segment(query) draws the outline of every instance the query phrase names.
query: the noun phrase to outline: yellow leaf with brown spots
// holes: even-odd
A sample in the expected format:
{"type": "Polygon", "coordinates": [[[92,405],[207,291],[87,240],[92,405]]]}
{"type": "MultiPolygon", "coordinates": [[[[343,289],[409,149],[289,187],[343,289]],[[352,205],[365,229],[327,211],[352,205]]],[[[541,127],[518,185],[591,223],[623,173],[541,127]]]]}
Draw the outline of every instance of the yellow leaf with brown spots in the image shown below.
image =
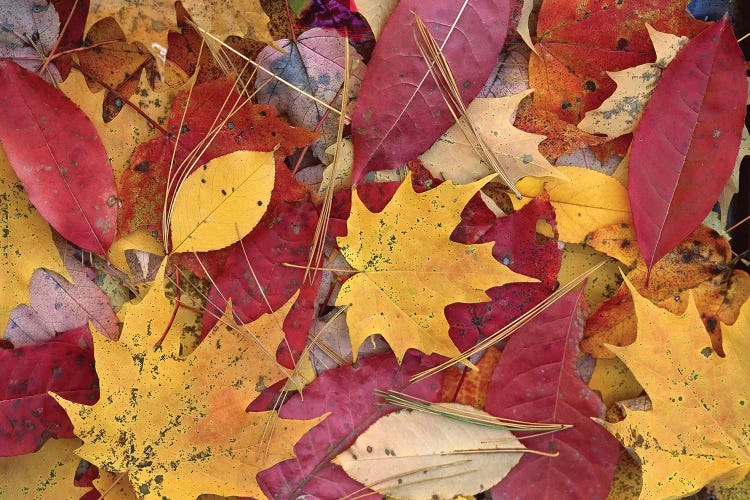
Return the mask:
{"type": "Polygon", "coordinates": [[[698,311],[691,296],[686,311],[681,315],[675,315],[656,306],[631,287],[638,323],[638,339],[627,347],[610,347],[632,372],[648,394],[653,408],[648,411],[627,410],[623,421],[608,424],[608,429],[629,449],[636,453],[642,465],[643,483],[640,499],[684,497],[693,494],[709,483],[733,484],[743,479],[750,469],[750,345],[747,334],[750,329],[750,303],[745,303],[734,326],[724,328],[724,349],[727,357],[719,357],[711,347],[698,311]]]}
{"type": "Polygon", "coordinates": [[[412,187],[411,174],[408,174],[386,207],[379,213],[370,213],[354,190],[347,236],[337,238],[339,248],[349,264],[358,272],[343,284],[336,301],[336,306],[347,306],[347,320],[355,361],[360,344],[370,335],[381,334],[389,344],[400,362],[408,348],[414,348],[426,353],[438,353],[452,358],[460,353],[449,337],[449,325],[444,314],[444,307],[455,302],[480,302],[490,300],[484,290],[512,282],[534,282],[538,280],[515,273],[497,261],[492,254],[493,243],[466,245],[450,241],[450,235],[460,221],[460,213],[466,204],[494,175],[463,186],[446,182],[426,192],[416,193],[412,187]]]}
{"type": "Polygon", "coordinates": [[[293,447],[297,440],[322,419],[303,421],[278,419],[275,412],[246,413],[246,407],[258,393],[259,376],[268,384],[283,378],[286,373],[277,368],[274,353],[282,334],[279,330],[291,302],[275,317],[267,315],[241,329],[234,328],[225,317],[189,357],[179,358],[180,333],[170,332],[159,342],[169,323],[172,309],[163,287],[164,267],[163,263],[152,287],[139,304],[126,304],[121,312],[124,324],[119,343],[94,334],[94,341],[101,396],[94,406],[76,404],[54,395],[72,420],[75,434],[85,442],[75,453],[106,471],[127,473],[130,481],[140,498],[194,498],[204,493],[261,497],[262,493],[255,480],[256,473],[294,456],[293,447]],[[275,429],[271,437],[265,433],[268,419],[275,419],[275,429]]]}

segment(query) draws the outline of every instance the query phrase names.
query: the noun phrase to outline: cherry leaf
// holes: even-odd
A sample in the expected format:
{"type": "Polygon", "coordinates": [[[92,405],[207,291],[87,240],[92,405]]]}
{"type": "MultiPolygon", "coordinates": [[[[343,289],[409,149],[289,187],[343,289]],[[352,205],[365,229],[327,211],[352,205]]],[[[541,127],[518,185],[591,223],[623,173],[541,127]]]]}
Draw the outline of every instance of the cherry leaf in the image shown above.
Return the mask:
{"type": "Polygon", "coordinates": [[[0,98],[4,116],[0,123],[0,139],[12,166],[23,183],[31,201],[40,213],[62,236],[83,249],[105,255],[113,241],[117,218],[117,193],[114,178],[107,154],[95,128],[86,115],[61,91],[51,86],[34,74],[9,61],[0,61],[0,98]]]}
{"type": "Polygon", "coordinates": [[[727,19],[722,19],[700,33],[683,48],[665,70],[644,112],[638,128],[635,132],[630,154],[628,190],[639,247],[649,269],[697,227],[710,211],[731,176],[739,149],[745,115],[747,88],[743,56],[727,19]]]}

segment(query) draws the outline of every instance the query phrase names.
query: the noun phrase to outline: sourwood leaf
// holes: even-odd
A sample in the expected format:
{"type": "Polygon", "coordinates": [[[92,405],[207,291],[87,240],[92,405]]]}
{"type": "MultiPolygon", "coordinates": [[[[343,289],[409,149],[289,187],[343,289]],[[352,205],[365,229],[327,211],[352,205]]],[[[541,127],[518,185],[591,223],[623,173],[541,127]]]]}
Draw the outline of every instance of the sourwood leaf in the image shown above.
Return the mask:
{"type": "Polygon", "coordinates": [[[254,228],[268,208],[274,183],[275,165],[273,152],[237,151],[213,159],[189,175],[176,190],[171,217],[171,239],[173,252],[202,252],[220,249],[240,240],[254,228]]]}
{"type": "Polygon", "coordinates": [[[545,435],[525,438],[522,443],[529,448],[559,454],[555,457],[530,454],[524,455],[518,464],[492,491],[493,498],[503,499],[516,497],[542,499],[605,498],[620,454],[618,444],[601,425],[592,419],[604,417],[605,408],[598,395],[589,389],[579,376],[576,366],[579,342],[583,333],[585,300],[582,289],[569,293],[513,334],[508,341],[488,387],[486,410],[499,417],[536,422],[573,424],[572,428],[545,435]]]}
{"type": "Polygon", "coordinates": [[[747,85],[743,55],[734,37],[729,21],[725,18],[708,27],[689,42],[666,68],[644,111],[638,127],[635,132],[629,158],[628,192],[633,212],[633,220],[640,250],[649,269],[702,222],[715,203],[730,177],[737,157],[745,119],[747,85]]]}
{"type": "MultiPolygon", "coordinates": [[[[553,167],[539,151],[538,146],[546,137],[522,131],[514,127],[513,122],[517,107],[523,99],[531,94],[531,89],[510,96],[498,98],[476,98],[467,107],[468,118],[491,151],[496,156],[511,182],[515,183],[520,179],[527,176],[541,177],[546,176],[565,178],[563,174],[553,167]]],[[[419,158],[434,176],[461,184],[472,182],[492,173],[492,168],[483,162],[458,125],[454,125],[419,158]]]]}
{"type": "Polygon", "coordinates": [[[463,99],[467,103],[480,91],[494,66],[505,40],[509,11],[508,0],[480,0],[467,3],[457,0],[442,2],[423,2],[416,0],[402,0],[391,13],[373,52],[352,118],[352,132],[355,151],[353,171],[353,183],[360,184],[369,171],[395,168],[425,151],[453,123],[452,119],[413,37],[414,11],[420,16],[441,48],[454,74],[463,99]]]}
{"type": "Polygon", "coordinates": [[[491,243],[464,245],[449,240],[452,230],[460,221],[460,210],[493,176],[489,176],[470,184],[460,185],[446,182],[424,193],[415,193],[410,172],[382,212],[372,213],[365,207],[356,189],[352,198],[352,209],[347,223],[348,234],[337,239],[340,250],[350,265],[358,272],[343,284],[336,300],[336,305],[347,306],[347,320],[355,361],[359,347],[369,335],[382,334],[400,361],[408,348],[415,348],[423,352],[453,356],[460,353],[448,335],[449,327],[443,309],[453,302],[476,302],[488,300],[485,289],[511,282],[533,282],[537,280],[513,272],[493,258],[491,243]]]}
{"type": "Polygon", "coordinates": [[[3,104],[4,116],[0,123],[0,140],[14,170],[23,183],[30,200],[45,219],[64,237],[81,248],[105,255],[114,239],[117,217],[117,191],[108,157],[95,128],[83,112],[61,92],[34,74],[9,61],[0,61],[0,94],[3,104]]]}
{"type": "MultiPolygon", "coordinates": [[[[359,436],[353,445],[334,459],[353,478],[379,492],[405,499],[437,498],[444,499],[477,494],[496,484],[518,463],[526,447],[508,430],[484,426],[429,413],[407,409],[382,417],[359,436]]],[[[469,406],[453,403],[440,403],[448,408],[477,417],[490,417],[486,412],[469,406]]]]}
{"type": "Polygon", "coordinates": [[[257,382],[249,375],[261,376],[269,370],[282,377],[273,357],[264,343],[282,337],[275,317],[268,316],[243,330],[232,328],[230,309],[222,323],[185,359],[179,357],[180,339],[173,331],[161,339],[170,324],[172,306],[164,294],[164,262],[148,294],[137,304],[127,303],[121,312],[124,324],[120,342],[112,342],[100,336],[94,336],[102,398],[93,406],[72,403],[60,394],[53,394],[71,418],[77,436],[85,443],[76,453],[101,468],[115,472],[127,471],[129,479],[142,498],[168,498],[196,497],[203,493],[256,496],[261,494],[254,477],[258,471],[293,456],[292,445],[321,418],[309,421],[278,420],[271,442],[264,442],[265,425],[275,412],[246,413],[246,407],[257,392],[257,382]]]}
{"type": "Polygon", "coordinates": [[[682,497],[693,494],[710,482],[733,484],[744,478],[750,468],[750,441],[747,434],[747,424],[750,419],[750,386],[747,333],[750,329],[750,302],[746,302],[735,325],[723,328],[725,357],[720,357],[710,346],[692,296],[684,313],[676,315],[657,307],[631,287],[638,323],[638,337],[633,344],[623,347],[609,346],[633,373],[650,397],[652,409],[648,411],[626,410],[625,420],[607,425],[609,429],[625,447],[636,453],[642,465],[643,483],[640,498],[682,497]]]}

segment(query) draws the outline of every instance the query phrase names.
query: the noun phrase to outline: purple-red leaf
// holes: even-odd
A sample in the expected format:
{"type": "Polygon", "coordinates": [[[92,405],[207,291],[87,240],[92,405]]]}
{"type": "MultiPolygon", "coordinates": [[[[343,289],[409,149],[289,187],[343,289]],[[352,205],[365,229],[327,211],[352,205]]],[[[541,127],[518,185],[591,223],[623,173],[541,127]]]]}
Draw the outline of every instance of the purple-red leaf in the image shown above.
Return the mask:
{"type": "Polygon", "coordinates": [[[730,177],[738,153],[745,114],[747,90],[743,55],[735,39],[729,21],[725,18],[701,32],[683,48],[666,68],[653,93],[634,135],[630,157],[628,190],[639,248],[649,269],[696,228],[710,211],[730,177]]]}
{"type": "Polygon", "coordinates": [[[352,121],[352,132],[355,152],[353,170],[353,182],[358,185],[370,171],[394,168],[424,152],[454,121],[417,47],[412,30],[415,11],[421,17],[437,42],[442,46],[444,55],[450,64],[463,99],[468,102],[479,92],[493,69],[505,39],[509,13],[508,0],[477,0],[468,3],[460,0],[429,2],[414,0],[402,0],[391,14],[378,40],[361,88],[352,121]]]}
{"type": "Polygon", "coordinates": [[[64,237],[81,248],[105,255],[114,238],[117,219],[117,193],[113,174],[106,151],[95,128],[86,115],[67,96],[34,74],[9,61],[0,61],[0,108],[4,112],[0,124],[0,140],[16,173],[23,183],[30,200],[45,219],[64,237]]]}
{"type": "Polygon", "coordinates": [[[432,377],[405,389],[409,383],[409,377],[426,368],[421,362],[421,358],[407,353],[400,367],[391,352],[360,359],[356,366],[347,365],[327,371],[304,389],[304,401],[296,394],[280,411],[281,418],[294,419],[306,419],[332,412],[325,420],[306,434],[295,446],[296,458],[288,460],[258,474],[258,483],[269,498],[283,500],[294,498],[338,498],[358,492],[357,498],[380,498],[380,496],[360,496],[368,491],[346,474],[340,466],[332,464],[330,460],[349,447],[364,430],[381,417],[392,412],[396,408],[381,405],[381,400],[372,393],[376,390],[384,391],[391,389],[405,392],[430,401],[438,401],[441,389],[441,376],[432,377]]]}
{"type": "Polygon", "coordinates": [[[619,442],[603,427],[590,418],[603,417],[605,408],[600,398],[583,383],[576,370],[577,348],[583,332],[583,320],[579,315],[583,299],[582,290],[569,293],[513,335],[508,341],[490,382],[485,409],[496,416],[535,422],[551,422],[573,424],[573,428],[523,440],[525,447],[546,452],[560,452],[557,457],[526,454],[504,479],[491,490],[494,499],[518,498],[549,499],[606,499],[619,455],[619,442]]]}
{"type": "Polygon", "coordinates": [[[73,438],[73,427],[65,411],[47,392],[52,390],[66,399],[84,404],[93,404],[99,399],[98,380],[95,370],[92,339],[88,327],[82,327],[59,335],[43,344],[26,346],[10,350],[0,350],[0,364],[3,368],[3,381],[0,385],[0,456],[13,456],[33,452],[40,448],[48,438],[73,438]]]}

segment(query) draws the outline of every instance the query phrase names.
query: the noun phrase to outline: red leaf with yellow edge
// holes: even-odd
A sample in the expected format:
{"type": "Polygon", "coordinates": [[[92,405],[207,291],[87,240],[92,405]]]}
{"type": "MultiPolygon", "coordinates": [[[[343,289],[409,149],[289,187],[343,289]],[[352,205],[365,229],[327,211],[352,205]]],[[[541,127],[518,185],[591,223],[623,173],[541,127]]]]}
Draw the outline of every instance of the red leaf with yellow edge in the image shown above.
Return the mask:
{"type": "Polygon", "coordinates": [[[560,452],[556,457],[526,454],[504,479],[492,489],[492,498],[577,499],[583,498],[600,499],[606,498],[620,453],[619,445],[606,430],[591,418],[603,418],[605,409],[598,395],[589,389],[581,379],[576,368],[578,345],[583,329],[582,309],[585,304],[583,289],[569,293],[513,334],[508,341],[490,383],[485,409],[496,416],[534,422],[574,424],[573,428],[522,440],[528,448],[550,453],[560,452]]]}
{"type": "Polygon", "coordinates": [[[9,61],[0,61],[0,102],[2,102],[3,118],[0,122],[0,140],[14,170],[23,183],[30,200],[45,220],[64,237],[81,248],[105,255],[114,239],[117,216],[117,190],[108,157],[96,130],[85,114],[59,90],[51,86],[36,75],[9,61]]]}
{"type": "Polygon", "coordinates": [[[332,411],[327,419],[307,433],[295,446],[296,459],[287,460],[259,474],[258,479],[262,489],[269,498],[282,500],[301,497],[326,499],[337,498],[357,492],[363,494],[362,486],[347,475],[340,466],[334,464],[329,461],[351,446],[359,434],[382,416],[395,411],[396,407],[384,406],[373,391],[403,391],[426,400],[435,401],[439,399],[442,375],[436,375],[416,384],[410,385],[409,378],[434,363],[408,353],[400,366],[391,353],[385,353],[363,358],[354,366],[348,365],[328,370],[303,390],[304,400],[297,394],[281,408],[280,414],[282,418],[311,419],[332,411]]]}
{"type": "Polygon", "coordinates": [[[353,183],[360,184],[368,172],[397,167],[428,149],[454,121],[445,104],[413,38],[414,11],[421,17],[442,50],[453,72],[463,99],[468,102],[479,92],[493,69],[505,40],[509,11],[508,0],[495,0],[424,2],[416,0],[402,0],[391,13],[380,35],[363,82],[352,119],[352,130],[355,152],[353,170],[353,183]]]}
{"type": "Polygon", "coordinates": [[[706,29],[686,44],[664,71],[644,111],[638,127],[635,131],[629,161],[628,192],[632,207],[634,224],[640,250],[649,269],[700,224],[708,214],[731,176],[739,149],[746,111],[747,81],[743,55],[734,37],[730,23],[726,17],[706,29]]]}
{"type": "Polygon", "coordinates": [[[0,386],[0,456],[11,456],[34,452],[49,438],[73,438],[73,427],[65,412],[53,398],[48,395],[48,391],[56,391],[72,401],[86,405],[94,404],[99,397],[98,381],[94,366],[94,355],[91,334],[86,326],[60,334],[42,344],[24,346],[10,350],[0,350],[0,364],[3,368],[4,381],[0,386]]]}
{"type": "MultiPolygon", "coordinates": [[[[225,101],[232,103],[238,99],[233,80],[221,79],[194,86],[188,104],[188,91],[181,92],[175,99],[167,128],[171,136],[155,138],[139,146],[131,159],[131,168],[124,172],[122,178],[123,191],[122,195],[123,207],[120,219],[120,231],[127,234],[143,226],[161,238],[161,217],[166,191],[166,186],[174,145],[174,138],[179,134],[179,145],[175,158],[175,165],[180,165],[192,150],[198,148],[214,125],[217,116],[225,118],[228,110],[221,111],[225,101]]],[[[211,159],[241,150],[258,151],[275,151],[277,172],[272,199],[294,201],[306,197],[306,189],[294,180],[282,160],[298,148],[310,144],[318,135],[306,129],[292,127],[276,115],[275,107],[247,104],[226,121],[195,164],[194,170],[211,159]]],[[[174,194],[174,187],[169,195],[171,200],[174,194]]]]}
{"type": "Polygon", "coordinates": [[[586,111],[597,108],[615,89],[615,83],[606,75],[606,71],[617,71],[654,60],[655,54],[644,23],[647,22],[659,31],[690,37],[699,32],[706,24],[695,20],[686,11],[688,0],[668,2],[653,2],[649,0],[545,0],[539,12],[536,46],[539,56],[532,54],[529,66],[529,84],[535,89],[534,106],[556,114],[569,123],[579,123],[586,111]]]}

